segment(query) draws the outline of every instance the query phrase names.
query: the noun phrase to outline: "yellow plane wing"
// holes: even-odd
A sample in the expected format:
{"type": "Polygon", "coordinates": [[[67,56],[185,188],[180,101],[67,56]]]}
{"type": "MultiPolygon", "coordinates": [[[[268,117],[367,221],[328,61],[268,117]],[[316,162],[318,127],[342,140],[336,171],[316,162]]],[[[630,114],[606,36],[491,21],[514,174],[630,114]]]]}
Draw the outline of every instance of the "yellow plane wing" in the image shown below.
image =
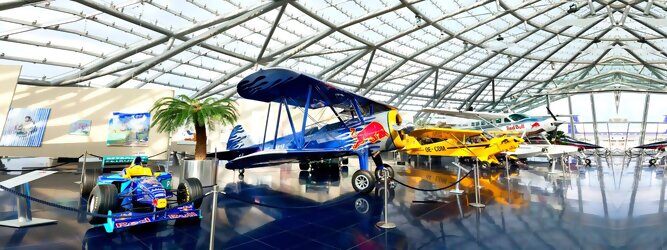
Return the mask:
{"type": "Polygon", "coordinates": [[[467,130],[444,128],[424,128],[422,129],[417,129],[411,132],[409,135],[418,138],[424,138],[424,137],[428,138],[449,139],[453,139],[459,141],[463,141],[465,137],[476,136],[482,134],[482,131],[476,130],[467,130]]]}

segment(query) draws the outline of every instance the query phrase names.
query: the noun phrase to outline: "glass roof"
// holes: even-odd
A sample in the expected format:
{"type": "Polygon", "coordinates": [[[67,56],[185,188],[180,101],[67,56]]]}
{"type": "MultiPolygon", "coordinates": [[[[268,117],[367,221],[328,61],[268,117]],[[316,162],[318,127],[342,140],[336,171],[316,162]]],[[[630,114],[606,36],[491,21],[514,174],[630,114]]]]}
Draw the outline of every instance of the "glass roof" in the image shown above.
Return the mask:
{"type": "Polygon", "coordinates": [[[541,92],[545,87],[568,83],[571,73],[591,69],[591,65],[621,60],[624,66],[597,66],[595,71],[632,70],[634,79],[662,79],[667,60],[667,8],[664,1],[597,0],[587,1],[535,0],[516,1],[502,0],[471,1],[407,0],[317,0],[275,1],[241,0],[210,1],[200,0],[86,0],[64,1],[11,0],[0,3],[0,64],[23,64],[20,83],[37,85],[175,89],[177,93],[203,97],[214,95],[237,98],[235,85],[244,76],[264,67],[285,67],[315,75],[335,85],[408,110],[417,111],[424,107],[473,108],[479,110],[502,110],[528,99],[524,94],[541,92]]]}

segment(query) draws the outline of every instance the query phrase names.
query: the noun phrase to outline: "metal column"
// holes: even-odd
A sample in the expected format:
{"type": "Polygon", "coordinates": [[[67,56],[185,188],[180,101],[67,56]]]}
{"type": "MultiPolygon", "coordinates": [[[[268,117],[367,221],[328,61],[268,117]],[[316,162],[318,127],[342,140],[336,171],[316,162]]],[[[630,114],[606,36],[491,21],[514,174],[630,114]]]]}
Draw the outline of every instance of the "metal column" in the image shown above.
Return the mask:
{"type": "Polygon", "coordinates": [[[642,128],[640,132],[640,140],[639,144],[642,145],[645,143],[645,133],[647,125],[647,120],[648,112],[650,101],[650,94],[648,93],[646,93],[645,101],[645,105],[643,114],[642,123],[642,128]]]}
{"type": "MultiPolygon", "coordinates": [[[[595,144],[597,145],[601,144],[599,142],[598,133],[597,122],[595,104],[594,97],[593,93],[590,93],[591,106],[592,110],[593,126],[594,130],[594,134],[595,144]]],[[[597,153],[597,148],[596,151],[597,153]]]]}

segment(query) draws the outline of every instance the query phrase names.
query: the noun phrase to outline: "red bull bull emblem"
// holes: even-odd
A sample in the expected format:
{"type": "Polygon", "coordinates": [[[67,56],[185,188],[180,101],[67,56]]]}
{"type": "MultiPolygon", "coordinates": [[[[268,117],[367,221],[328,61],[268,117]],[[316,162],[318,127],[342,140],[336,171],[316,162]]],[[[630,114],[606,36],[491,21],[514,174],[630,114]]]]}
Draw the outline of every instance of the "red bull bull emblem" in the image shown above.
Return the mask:
{"type": "Polygon", "coordinates": [[[367,141],[371,143],[375,143],[384,138],[389,136],[389,134],[384,128],[381,123],[377,122],[378,121],[373,121],[365,127],[362,130],[355,134],[356,130],[355,128],[350,128],[351,133],[350,136],[355,139],[355,143],[352,147],[353,150],[357,148],[367,141]]]}
{"type": "Polygon", "coordinates": [[[539,128],[540,126],[541,125],[537,122],[536,122],[532,124],[531,127],[532,128],[539,128]]]}

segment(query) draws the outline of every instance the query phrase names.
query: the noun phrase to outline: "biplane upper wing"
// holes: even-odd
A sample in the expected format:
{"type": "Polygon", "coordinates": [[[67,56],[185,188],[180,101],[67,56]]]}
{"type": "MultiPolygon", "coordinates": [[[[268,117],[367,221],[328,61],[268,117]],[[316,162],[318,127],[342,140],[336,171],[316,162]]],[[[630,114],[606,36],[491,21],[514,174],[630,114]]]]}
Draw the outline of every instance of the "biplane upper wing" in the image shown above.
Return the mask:
{"type": "Polygon", "coordinates": [[[260,151],[239,157],[227,162],[225,167],[228,169],[239,169],[259,167],[288,163],[295,163],[335,158],[351,155],[355,152],[348,150],[326,149],[305,149],[301,150],[280,149],[276,150],[270,150],[260,151]]]}
{"type": "Polygon", "coordinates": [[[396,109],[396,108],[386,104],[378,102],[323,82],[315,77],[304,74],[287,69],[281,68],[271,68],[260,70],[243,78],[237,85],[238,94],[242,97],[248,99],[265,102],[282,102],[283,100],[289,105],[305,107],[308,102],[308,89],[312,87],[312,91],[309,108],[314,109],[331,106],[347,109],[353,109],[353,100],[357,102],[356,105],[365,108],[373,109],[373,112],[381,112],[396,109]]]}
{"type": "Polygon", "coordinates": [[[449,116],[467,119],[478,119],[493,120],[507,118],[508,116],[507,114],[499,113],[479,112],[469,111],[464,111],[452,109],[425,108],[420,111],[422,112],[431,113],[449,116]]]}
{"type": "Polygon", "coordinates": [[[476,136],[482,134],[482,131],[474,130],[466,130],[443,128],[426,128],[424,129],[417,129],[412,132],[408,135],[419,138],[424,138],[424,137],[428,138],[449,139],[455,139],[462,142],[465,138],[464,137],[476,136]]]}

